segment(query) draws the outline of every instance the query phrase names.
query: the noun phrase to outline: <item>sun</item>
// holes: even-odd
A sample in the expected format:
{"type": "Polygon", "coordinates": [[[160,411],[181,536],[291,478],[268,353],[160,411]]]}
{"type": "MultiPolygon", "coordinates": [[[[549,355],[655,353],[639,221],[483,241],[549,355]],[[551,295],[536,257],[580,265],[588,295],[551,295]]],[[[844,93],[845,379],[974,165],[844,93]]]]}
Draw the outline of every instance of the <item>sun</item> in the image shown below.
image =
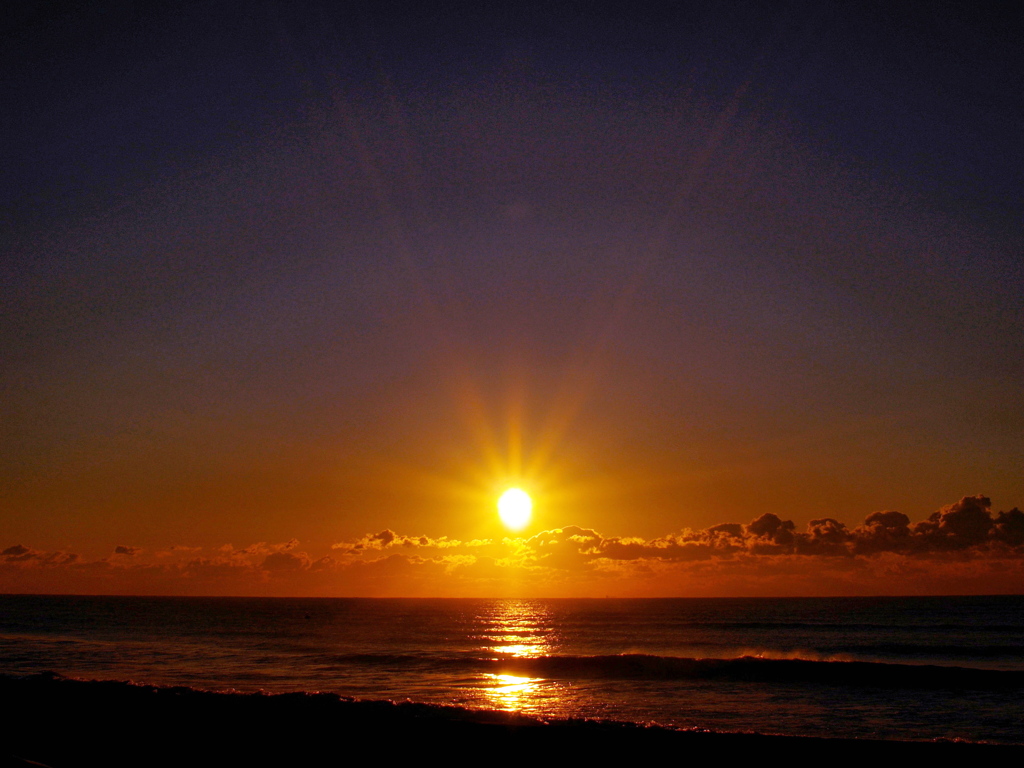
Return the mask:
{"type": "Polygon", "coordinates": [[[501,520],[507,527],[513,530],[519,530],[525,527],[530,521],[533,503],[529,495],[524,491],[518,488],[511,488],[504,492],[498,501],[498,509],[501,520]]]}

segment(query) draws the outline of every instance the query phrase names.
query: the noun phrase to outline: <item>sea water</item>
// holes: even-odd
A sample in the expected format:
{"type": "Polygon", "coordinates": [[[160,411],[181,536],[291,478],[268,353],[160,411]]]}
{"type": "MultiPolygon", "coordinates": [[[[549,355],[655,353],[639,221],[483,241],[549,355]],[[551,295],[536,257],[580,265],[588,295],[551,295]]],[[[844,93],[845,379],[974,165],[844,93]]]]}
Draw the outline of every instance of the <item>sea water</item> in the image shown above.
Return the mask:
{"type": "Polygon", "coordinates": [[[181,598],[49,596],[0,596],[0,674],[25,675],[46,671],[86,679],[120,680],[221,691],[328,691],[355,698],[401,700],[521,712],[541,718],[602,718],[702,730],[905,740],[957,739],[1024,745],[1024,597],[839,598],[832,599],[472,600],[181,598]]]}

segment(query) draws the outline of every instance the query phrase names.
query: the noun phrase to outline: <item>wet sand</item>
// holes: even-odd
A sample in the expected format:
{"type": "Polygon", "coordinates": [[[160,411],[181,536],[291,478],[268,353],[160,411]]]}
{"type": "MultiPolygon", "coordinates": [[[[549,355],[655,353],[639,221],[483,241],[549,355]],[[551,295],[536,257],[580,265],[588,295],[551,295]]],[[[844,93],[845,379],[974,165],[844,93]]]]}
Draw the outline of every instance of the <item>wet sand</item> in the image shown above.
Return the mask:
{"type": "Polygon", "coordinates": [[[563,761],[585,759],[651,761],[668,754],[676,759],[801,759],[842,760],[951,758],[986,759],[1024,756],[1024,747],[948,742],[879,741],[680,731],[630,724],[571,720],[543,722],[514,714],[407,703],[353,701],[331,694],[258,694],[214,693],[185,688],[160,688],[115,682],[79,681],[44,675],[25,678],[0,677],[0,697],[13,711],[3,724],[6,735],[0,756],[34,760],[56,768],[83,765],[121,766],[158,765],[192,766],[235,765],[340,765],[372,759],[420,760],[429,755],[451,762],[556,764],[563,761]]]}

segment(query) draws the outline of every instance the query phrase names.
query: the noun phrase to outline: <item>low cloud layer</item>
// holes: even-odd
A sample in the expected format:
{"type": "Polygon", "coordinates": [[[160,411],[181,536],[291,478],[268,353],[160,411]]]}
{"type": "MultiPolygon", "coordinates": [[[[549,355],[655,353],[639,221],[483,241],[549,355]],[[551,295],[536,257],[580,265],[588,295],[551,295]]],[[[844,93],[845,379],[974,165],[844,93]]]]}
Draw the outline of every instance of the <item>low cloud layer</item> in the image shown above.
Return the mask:
{"type": "Polygon", "coordinates": [[[1017,508],[993,513],[989,498],[979,495],[964,498],[915,523],[898,511],[871,512],[861,525],[850,527],[834,518],[813,519],[802,532],[791,522],[768,512],[744,524],[731,522],[656,538],[606,537],[594,529],[571,525],[540,532],[530,537],[463,541],[446,537],[404,535],[388,529],[330,546],[330,554],[318,558],[304,550],[296,539],[276,544],[258,543],[240,548],[228,544],[211,553],[179,545],[152,553],[135,546],[118,544],[109,558],[87,562],[72,553],[38,551],[19,543],[0,551],[0,585],[7,591],[125,592],[191,594],[436,595],[440,596],[613,594],[634,595],[741,594],[899,594],[972,592],[1019,592],[1024,586],[1024,514],[1017,508]]]}
{"type": "MultiPolygon", "coordinates": [[[[850,557],[887,552],[906,555],[918,555],[969,550],[1017,555],[1024,542],[1024,513],[1018,509],[992,514],[990,498],[979,496],[966,497],[933,513],[927,520],[912,524],[907,516],[897,511],[875,512],[867,516],[863,524],[852,528],[833,518],[812,519],[802,533],[793,523],[768,512],[746,524],[723,523],[698,531],[687,530],[651,540],[629,537],[604,537],[594,529],[571,526],[544,531],[519,542],[513,549],[519,553],[531,552],[534,560],[569,569],[594,560],[691,560],[738,555],[812,555],[850,557]]],[[[403,536],[386,529],[353,542],[335,543],[333,549],[350,556],[395,549],[459,549],[494,545],[488,541],[460,542],[456,540],[403,536]]]]}

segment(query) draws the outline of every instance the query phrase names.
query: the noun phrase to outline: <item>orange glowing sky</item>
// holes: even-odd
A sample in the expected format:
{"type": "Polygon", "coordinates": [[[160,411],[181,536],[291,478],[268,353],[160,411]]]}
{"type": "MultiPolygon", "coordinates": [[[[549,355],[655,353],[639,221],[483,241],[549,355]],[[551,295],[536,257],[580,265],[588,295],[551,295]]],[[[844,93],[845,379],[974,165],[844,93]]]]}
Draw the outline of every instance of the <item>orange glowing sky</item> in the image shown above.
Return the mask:
{"type": "Polygon", "coordinates": [[[451,18],[404,6],[345,13],[314,3],[239,18],[225,6],[187,3],[139,17],[82,10],[21,15],[7,38],[7,102],[21,105],[9,131],[15,159],[4,172],[3,282],[0,297],[0,590],[111,593],[374,595],[683,595],[1021,592],[1024,380],[1020,54],[1002,19],[929,14],[886,21],[837,3],[720,13],[713,4],[645,4],[629,15],[524,9],[503,17],[482,8],[451,18]],[[535,499],[530,525],[512,533],[496,517],[498,495],[516,485],[535,499]]]}

